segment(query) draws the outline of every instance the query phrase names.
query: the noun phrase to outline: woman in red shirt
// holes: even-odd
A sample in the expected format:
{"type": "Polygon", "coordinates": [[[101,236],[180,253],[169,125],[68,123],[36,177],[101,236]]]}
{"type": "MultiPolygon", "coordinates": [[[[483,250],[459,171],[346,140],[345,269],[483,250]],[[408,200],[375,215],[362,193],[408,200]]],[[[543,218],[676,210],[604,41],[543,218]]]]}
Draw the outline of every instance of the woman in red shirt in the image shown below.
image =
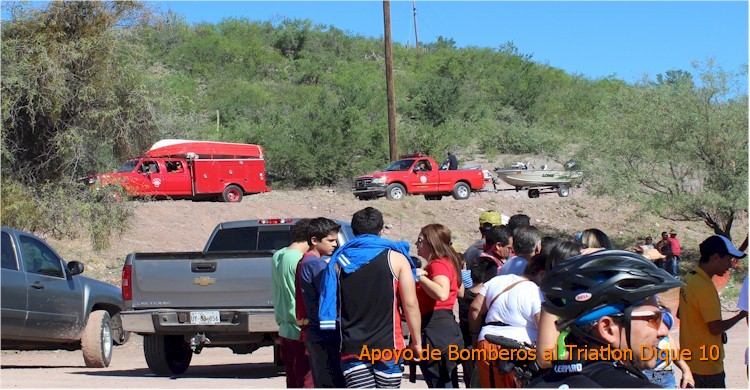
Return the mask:
{"type": "Polygon", "coordinates": [[[455,352],[463,349],[464,345],[459,325],[452,311],[459,293],[463,288],[460,282],[461,255],[452,248],[451,230],[439,224],[431,224],[422,228],[416,242],[417,254],[428,262],[424,270],[417,270],[418,279],[417,296],[422,316],[423,348],[441,350],[440,359],[429,358],[420,362],[420,367],[429,388],[458,387],[457,367],[459,363],[454,356],[449,356],[449,347],[455,352]]]}

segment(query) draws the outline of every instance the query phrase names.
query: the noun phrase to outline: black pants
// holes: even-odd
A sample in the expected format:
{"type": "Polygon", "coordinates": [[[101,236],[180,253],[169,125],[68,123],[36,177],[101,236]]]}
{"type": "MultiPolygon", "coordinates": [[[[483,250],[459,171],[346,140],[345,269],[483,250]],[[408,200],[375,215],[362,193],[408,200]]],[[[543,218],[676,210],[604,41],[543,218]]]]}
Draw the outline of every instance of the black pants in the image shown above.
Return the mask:
{"type": "Polygon", "coordinates": [[[726,388],[725,381],[725,374],[723,371],[722,373],[713,375],[707,375],[693,374],[694,379],[696,388],[726,388]]]}
{"type": "Polygon", "coordinates": [[[310,363],[310,368],[314,384],[316,388],[345,388],[346,384],[340,364],[341,359],[340,350],[340,340],[324,340],[322,341],[304,341],[309,355],[310,363]]]}
{"type": "Polygon", "coordinates": [[[430,359],[424,360],[419,363],[423,376],[429,388],[458,388],[458,377],[457,370],[459,361],[448,359],[448,349],[450,345],[455,345],[455,348],[460,349],[464,348],[464,342],[459,325],[455,320],[452,310],[437,310],[422,317],[423,337],[423,349],[429,345],[431,349],[437,349],[441,350],[441,360],[436,360],[430,359]]]}

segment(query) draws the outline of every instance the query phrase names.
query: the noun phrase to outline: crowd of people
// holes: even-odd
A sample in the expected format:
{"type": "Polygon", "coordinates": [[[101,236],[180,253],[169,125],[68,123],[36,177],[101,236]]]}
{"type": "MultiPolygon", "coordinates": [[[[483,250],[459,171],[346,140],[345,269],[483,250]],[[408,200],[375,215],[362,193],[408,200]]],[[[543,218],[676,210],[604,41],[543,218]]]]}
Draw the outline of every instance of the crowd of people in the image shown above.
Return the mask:
{"type": "Polygon", "coordinates": [[[465,387],[724,387],[723,350],[727,330],[747,315],[747,301],[740,313],[724,321],[712,276],[726,273],[734,260],[746,257],[725,236],[713,235],[700,244],[700,262],[681,281],[676,278],[681,250],[674,231],[664,232],[658,245],[649,240],[636,248],[616,250],[608,236],[599,229],[587,229],[571,236],[570,240],[545,236],[524,213],[508,217],[496,211],[485,211],[479,218],[480,239],[461,254],[454,249],[451,229],[439,223],[423,226],[415,240],[416,258],[410,255],[410,243],[383,238],[383,214],[371,206],[355,212],[350,223],[354,237],[338,247],[340,224],[327,218],[301,219],[292,227],[292,244],[273,255],[273,280],[281,357],[286,369],[287,387],[399,388],[406,364],[419,367],[425,384],[431,388],[459,388],[459,365],[462,369],[465,387]],[[680,288],[679,310],[675,315],[657,296],[673,288],[680,288]],[[522,356],[496,340],[509,340],[534,353],[522,356]],[[681,320],[679,345],[669,335],[677,317],[681,320]],[[677,366],[682,373],[679,385],[672,371],[677,366]]]}
{"type": "Polygon", "coordinates": [[[657,244],[653,244],[653,238],[650,236],[646,237],[644,242],[631,249],[641,254],[648,259],[654,261],[658,267],[665,270],[673,276],[678,277],[679,264],[681,253],[681,246],[675,230],[671,229],[668,232],[664,230],[661,234],[661,239],[657,244]]]}

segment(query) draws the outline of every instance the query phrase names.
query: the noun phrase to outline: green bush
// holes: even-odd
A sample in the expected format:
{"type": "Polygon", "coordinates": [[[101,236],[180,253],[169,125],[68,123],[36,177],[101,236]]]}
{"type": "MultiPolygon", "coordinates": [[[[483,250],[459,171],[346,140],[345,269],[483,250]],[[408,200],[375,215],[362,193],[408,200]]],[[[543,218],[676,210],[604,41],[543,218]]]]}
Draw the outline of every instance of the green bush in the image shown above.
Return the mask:
{"type": "Polygon", "coordinates": [[[37,188],[28,187],[8,178],[3,178],[2,185],[1,211],[3,219],[3,225],[8,227],[40,234],[58,239],[66,238],[73,239],[83,235],[88,237],[95,251],[107,249],[110,244],[110,237],[124,233],[128,227],[127,221],[133,214],[132,205],[127,202],[116,203],[108,199],[105,192],[87,188],[75,183],[48,183],[37,188]]]}

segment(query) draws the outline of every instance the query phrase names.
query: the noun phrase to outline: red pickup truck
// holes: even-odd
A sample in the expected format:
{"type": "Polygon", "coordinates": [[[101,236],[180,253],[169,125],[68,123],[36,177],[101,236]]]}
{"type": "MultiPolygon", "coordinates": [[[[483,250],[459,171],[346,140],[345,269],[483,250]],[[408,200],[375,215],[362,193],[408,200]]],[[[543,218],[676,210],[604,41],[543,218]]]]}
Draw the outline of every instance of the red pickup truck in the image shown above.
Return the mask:
{"type": "Polygon", "coordinates": [[[196,199],[217,197],[226,202],[240,202],[245,194],[259,193],[271,191],[266,182],[265,157],[262,147],[258,145],[203,141],[171,140],[163,140],[156,143],[143,156],[126,161],[113,173],[92,175],[84,179],[88,184],[107,191],[114,201],[119,201],[122,195],[196,199]]]}
{"type": "Polygon", "coordinates": [[[450,195],[459,200],[467,199],[473,191],[480,191],[484,184],[484,172],[480,169],[469,169],[447,170],[442,168],[433,158],[420,153],[403,155],[400,160],[393,162],[383,171],[358,177],[354,181],[353,194],[361,200],[371,199],[384,196],[391,200],[399,200],[408,194],[417,194],[424,195],[427,200],[440,200],[444,196],[450,195]]]}

